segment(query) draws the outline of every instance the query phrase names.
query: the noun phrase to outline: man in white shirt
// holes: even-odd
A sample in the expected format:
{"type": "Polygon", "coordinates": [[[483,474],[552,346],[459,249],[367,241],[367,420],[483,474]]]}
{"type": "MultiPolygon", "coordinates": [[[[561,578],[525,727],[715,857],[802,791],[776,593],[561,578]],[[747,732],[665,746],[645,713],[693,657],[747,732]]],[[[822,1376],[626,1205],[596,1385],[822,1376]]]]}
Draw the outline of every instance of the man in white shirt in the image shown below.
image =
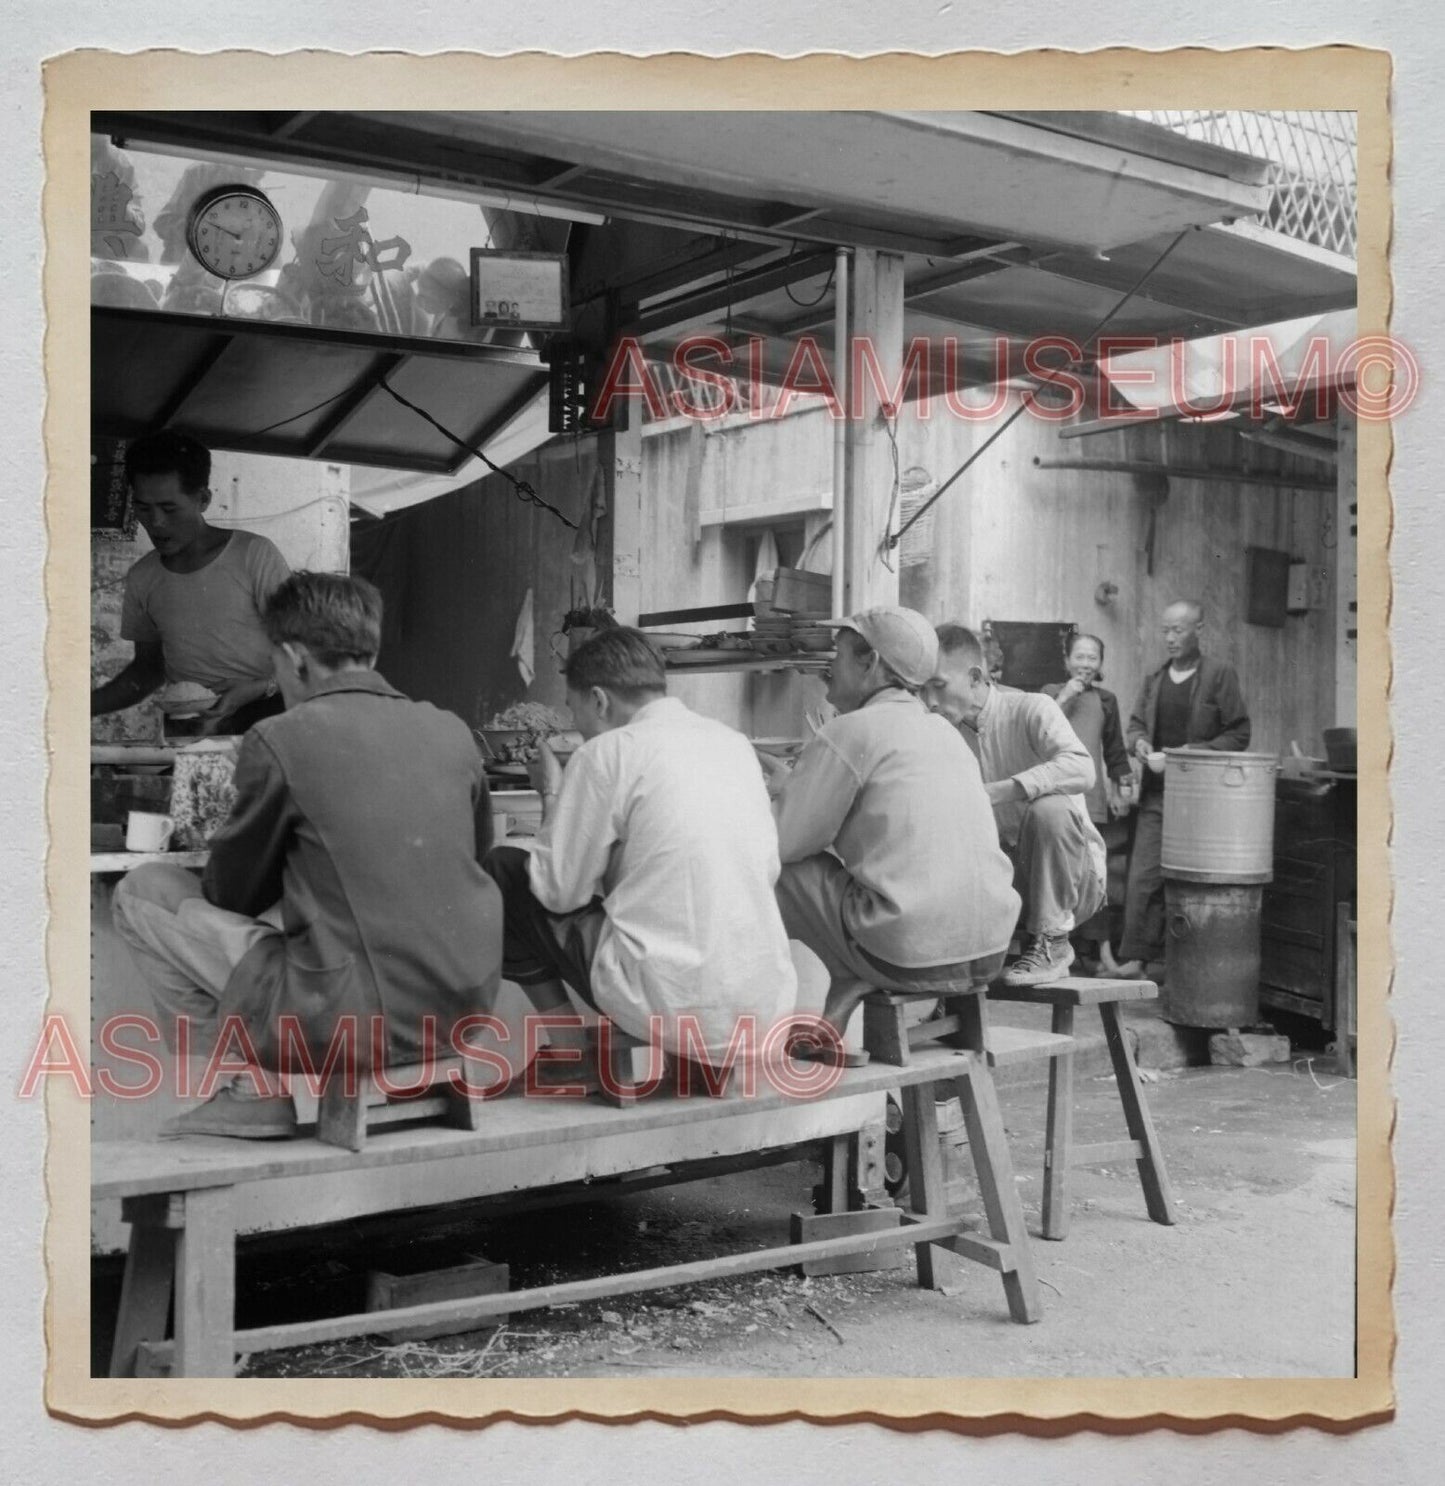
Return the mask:
{"type": "Polygon", "coordinates": [[[584,741],[563,771],[551,748],[542,749],[544,825],[529,852],[512,845],[494,848],[485,864],[503,892],[505,923],[504,976],[522,985],[539,1012],[598,1011],[626,1033],[694,1061],[726,1066],[736,1037],[760,1050],[774,1024],[794,1012],[797,980],[773,891],[779,868],[776,833],[757,757],[740,732],[695,714],[666,693],[666,675],[658,653],[640,630],[615,628],[599,632],[570,655],[565,668],[568,704],[584,741]]]}
{"type": "Polygon", "coordinates": [[[917,693],[936,673],[937,641],[929,621],[913,610],[884,605],[842,620],[826,696],[840,714],[817,732],[779,788],[775,807],[783,869],[777,892],[788,934],[816,952],[832,978],[823,1015],[841,1034],[860,999],[872,988],[924,991],[937,984],[988,980],[999,971],[1020,907],[976,762],[956,730],[928,712],[917,693]]]}
{"type": "Polygon", "coordinates": [[[1093,759],[1052,697],[994,687],[979,637],[961,625],[947,624],[939,628],[939,673],[926,692],[929,706],[959,728],[978,759],[1003,846],[1014,862],[1016,885],[1024,902],[1020,925],[1026,938],[1023,954],[1000,978],[1006,985],[1040,985],[1064,977],[1075,959],[1068,934],[1100,908],[1106,889],[1106,852],[1102,838],[1089,816],[1085,797],[1095,778],[1093,759]]]}

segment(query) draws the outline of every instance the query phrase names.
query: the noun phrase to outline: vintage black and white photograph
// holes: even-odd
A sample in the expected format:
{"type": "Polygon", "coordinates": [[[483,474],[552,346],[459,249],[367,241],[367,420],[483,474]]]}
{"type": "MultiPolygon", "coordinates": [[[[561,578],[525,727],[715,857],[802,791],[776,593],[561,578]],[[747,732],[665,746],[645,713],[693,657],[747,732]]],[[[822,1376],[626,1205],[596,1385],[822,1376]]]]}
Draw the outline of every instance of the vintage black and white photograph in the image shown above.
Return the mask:
{"type": "Polygon", "coordinates": [[[862,1409],[867,1380],[1356,1380],[1389,1331],[1360,1335],[1357,1107],[1386,960],[1363,942],[1384,890],[1356,860],[1384,853],[1384,814],[1357,799],[1358,758],[1383,762],[1382,717],[1357,706],[1357,663],[1384,622],[1364,576],[1383,560],[1385,493],[1358,456],[1414,395],[1408,353],[1360,327],[1362,125],[1356,106],[1133,109],[800,108],[790,97],[715,107],[443,108],[457,90],[375,108],[112,107],[89,107],[89,1028],[89,1379],[151,1380],[164,1415],[166,1379],[281,1380],[306,1413],[314,1380],[469,1381],[459,1412],[486,1414],[505,1380],[601,1381],[664,1413],[676,1380],[755,1382],[736,1411],[862,1409]]]}

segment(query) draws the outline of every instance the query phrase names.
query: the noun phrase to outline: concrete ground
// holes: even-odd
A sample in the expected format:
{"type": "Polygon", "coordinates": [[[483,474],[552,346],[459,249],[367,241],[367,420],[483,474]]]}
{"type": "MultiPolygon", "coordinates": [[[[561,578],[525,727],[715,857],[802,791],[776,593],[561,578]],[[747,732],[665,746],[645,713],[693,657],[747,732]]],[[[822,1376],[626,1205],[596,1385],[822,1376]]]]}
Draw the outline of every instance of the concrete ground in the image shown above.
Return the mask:
{"type": "MultiPolygon", "coordinates": [[[[1302,1052],[1291,1063],[1258,1068],[1165,1068],[1147,1089],[1178,1200],[1181,1222],[1171,1229],[1148,1222],[1133,1166],[1076,1171],[1073,1229],[1064,1243],[1034,1242],[1046,1314],[1034,1327],[1010,1322],[996,1275],[945,1255],[941,1291],[921,1291],[914,1285],[911,1252],[882,1272],[806,1279],[784,1270],[562,1310],[521,1313],[500,1329],[392,1346],[374,1337],[246,1359],[244,1376],[410,1376],[613,1377],[641,1372],[673,1376],[1350,1376],[1354,1366],[1355,1089],[1322,1054],[1302,1052]]],[[[807,1209],[817,1168],[801,1162],[683,1186],[592,1200],[564,1209],[496,1217],[461,1208],[430,1216],[424,1232],[351,1224],[308,1237],[306,1249],[243,1248],[239,1275],[239,1325],[358,1309],[366,1269],[401,1262],[436,1268],[474,1254],[510,1264],[512,1288],[783,1242],[790,1212],[807,1209]]],[[[1045,1092],[1039,1082],[1010,1080],[1000,1090],[1026,1217],[1038,1234],[1045,1092]]],[[[1079,1140],[1114,1139],[1123,1133],[1115,1089],[1100,1050],[1081,1049],[1075,1121],[1079,1140]]],[[[1145,1067],[1170,1036],[1145,1018],[1135,1031],[1145,1067]]],[[[96,1283],[97,1315],[105,1315],[112,1276],[102,1264],[96,1283]]]]}

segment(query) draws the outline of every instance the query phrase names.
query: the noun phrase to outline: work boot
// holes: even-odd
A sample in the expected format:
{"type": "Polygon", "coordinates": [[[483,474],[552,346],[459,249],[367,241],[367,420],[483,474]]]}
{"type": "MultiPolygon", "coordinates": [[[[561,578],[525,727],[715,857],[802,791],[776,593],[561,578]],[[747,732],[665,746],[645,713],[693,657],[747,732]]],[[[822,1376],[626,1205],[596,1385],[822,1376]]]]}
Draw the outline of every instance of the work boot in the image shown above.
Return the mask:
{"type": "Polygon", "coordinates": [[[1034,934],[1029,936],[1024,952],[1001,976],[1001,983],[1006,986],[1028,986],[1049,983],[1064,977],[1074,962],[1074,953],[1067,934],[1054,935],[1034,934]]]}
{"type": "Polygon", "coordinates": [[[197,1135],[216,1135],[247,1139],[274,1139],[295,1137],[298,1131],[294,1105],[289,1096],[243,1097],[232,1086],[226,1086],[199,1106],[164,1122],[158,1133],[160,1138],[169,1139],[197,1135]]]}

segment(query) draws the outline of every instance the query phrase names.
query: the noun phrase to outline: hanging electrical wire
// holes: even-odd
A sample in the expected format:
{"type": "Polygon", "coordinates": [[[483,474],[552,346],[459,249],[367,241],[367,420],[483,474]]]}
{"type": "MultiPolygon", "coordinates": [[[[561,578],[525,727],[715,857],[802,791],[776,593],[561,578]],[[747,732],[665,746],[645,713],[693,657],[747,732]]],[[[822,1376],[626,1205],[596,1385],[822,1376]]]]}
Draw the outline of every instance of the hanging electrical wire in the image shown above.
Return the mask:
{"type": "Polygon", "coordinates": [[[455,445],[479,459],[491,471],[511,483],[519,500],[549,513],[565,526],[575,531],[578,524],[566,517],[560,510],[543,499],[529,482],[519,479],[492,461],[480,448],[468,443],[449,430],[428,412],[393,389],[383,375],[378,377],[377,384],[395,400],[421,417],[455,445]]]}
{"type": "MultiPolygon", "coordinates": [[[[783,288],[786,295],[792,303],[801,308],[808,309],[816,308],[825,299],[832,289],[836,268],[836,263],[829,270],[826,280],[821,290],[813,300],[807,301],[801,300],[794,294],[790,284],[784,283],[783,288]]],[[[796,257],[800,249],[799,244],[794,242],[789,258],[796,257]]]]}
{"type": "MultiPolygon", "coordinates": [[[[1045,387],[1055,384],[1057,377],[1068,368],[1062,366],[1046,372],[1039,387],[1026,392],[1015,410],[954,473],[945,480],[931,498],[919,507],[896,534],[886,535],[882,544],[884,551],[900,545],[903,537],[947,491],[1033,404],[1045,387]]],[[[1090,332],[1083,343],[1085,351],[1166,260],[1193,227],[1181,230],[1090,332]]]]}
{"type": "Polygon", "coordinates": [[[353,389],[349,385],[337,393],[314,405],[248,434],[246,438],[253,439],[258,438],[270,432],[306,417],[336,402],[350,393],[353,389]]]}

